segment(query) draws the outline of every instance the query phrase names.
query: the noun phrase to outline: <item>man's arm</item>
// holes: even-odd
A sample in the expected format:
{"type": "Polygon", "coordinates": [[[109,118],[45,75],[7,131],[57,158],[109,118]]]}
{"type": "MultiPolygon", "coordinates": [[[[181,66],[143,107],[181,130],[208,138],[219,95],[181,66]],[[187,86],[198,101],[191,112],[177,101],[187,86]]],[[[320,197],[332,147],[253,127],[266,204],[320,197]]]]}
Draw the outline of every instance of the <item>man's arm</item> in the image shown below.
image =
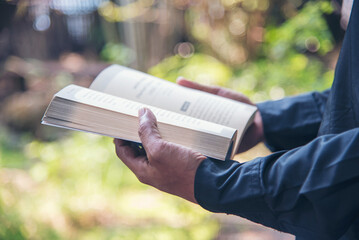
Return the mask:
{"type": "Polygon", "coordinates": [[[238,215],[279,230],[291,233],[306,239],[338,239],[359,216],[359,127],[337,135],[325,135],[317,138],[306,145],[289,151],[283,151],[242,164],[234,161],[225,161],[209,160],[201,154],[184,147],[162,140],[157,128],[155,116],[149,109],[140,112],[140,121],[139,134],[146,153],[137,151],[126,142],[119,140],[115,141],[117,155],[135,174],[141,182],[151,185],[161,190],[199,204],[210,211],[221,212],[238,215]]]}
{"type": "Polygon", "coordinates": [[[292,97],[288,97],[277,101],[269,101],[257,104],[257,106],[261,115],[263,124],[264,138],[267,145],[272,151],[287,150],[306,144],[317,137],[318,132],[330,91],[328,90],[321,93],[319,92],[312,92],[292,97]]]}
{"type": "Polygon", "coordinates": [[[293,234],[304,239],[337,239],[344,234],[353,222],[359,218],[359,127],[338,135],[325,135],[317,138],[306,145],[289,151],[283,151],[275,153],[266,157],[258,158],[243,164],[233,161],[220,162],[207,159],[202,162],[197,171],[195,181],[195,196],[198,203],[203,207],[211,211],[238,215],[278,230],[293,234]]]}

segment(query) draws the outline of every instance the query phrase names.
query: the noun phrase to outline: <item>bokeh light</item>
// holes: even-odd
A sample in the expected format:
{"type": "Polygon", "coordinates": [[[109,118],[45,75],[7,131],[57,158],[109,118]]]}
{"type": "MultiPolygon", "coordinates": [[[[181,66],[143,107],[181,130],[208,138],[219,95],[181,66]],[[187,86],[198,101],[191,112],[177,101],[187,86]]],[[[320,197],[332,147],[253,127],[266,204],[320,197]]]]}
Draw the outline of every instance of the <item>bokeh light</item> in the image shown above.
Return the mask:
{"type": "Polygon", "coordinates": [[[175,50],[174,48],[175,53],[184,58],[188,58],[192,56],[194,53],[194,45],[189,42],[181,42],[183,43],[179,43],[175,46],[175,50]]]}
{"type": "Polygon", "coordinates": [[[37,16],[33,24],[33,28],[37,31],[45,31],[50,28],[51,22],[51,21],[49,16],[45,14],[42,15],[38,16],[37,16]]]}

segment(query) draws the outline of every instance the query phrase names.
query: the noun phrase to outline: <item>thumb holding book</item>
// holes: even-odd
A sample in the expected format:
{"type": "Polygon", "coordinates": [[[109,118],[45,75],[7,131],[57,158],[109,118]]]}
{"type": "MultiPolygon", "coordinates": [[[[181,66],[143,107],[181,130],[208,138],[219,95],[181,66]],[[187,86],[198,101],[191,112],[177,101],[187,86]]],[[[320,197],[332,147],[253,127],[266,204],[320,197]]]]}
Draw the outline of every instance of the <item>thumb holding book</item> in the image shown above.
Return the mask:
{"type": "Polygon", "coordinates": [[[140,182],[150,185],[162,191],[176,195],[192,202],[197,203],[194,194],[194,181],[196,171],[199,165],[206,157],[200,153],[179,145],[163,140],[158,129],[156,118],[150,109],[144,108],[139,110],[139,135],[145,152],[140,152],[133,146],[129,142],[118,139],[114,141],[117,155],[124,163],[136,176],[140,182]]]}

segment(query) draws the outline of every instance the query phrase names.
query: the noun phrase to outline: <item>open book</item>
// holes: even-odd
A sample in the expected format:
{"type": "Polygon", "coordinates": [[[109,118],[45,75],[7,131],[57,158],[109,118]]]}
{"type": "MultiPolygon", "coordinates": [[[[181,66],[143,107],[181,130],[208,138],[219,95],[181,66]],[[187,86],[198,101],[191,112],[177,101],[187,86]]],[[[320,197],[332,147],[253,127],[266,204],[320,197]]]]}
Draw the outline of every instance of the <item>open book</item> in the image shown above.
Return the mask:
{"type": "Polygon", "coordinates": [[[153,111],[158,121],[158,126],[161,136],[165,140],[188,147],[209,157],[222,160],[230,158],[236,153],[241,139],[245,131],[252,122],[256,107],[207,93],[181,86],[132,69],[117,65],[112,65],[100,73],[89,88],[72,85],[67,86],[55,94],[42,119],[43,124],[70,129],[90,132],[140,143],[138,132],[138,108],[147,107],[153,111]]]}

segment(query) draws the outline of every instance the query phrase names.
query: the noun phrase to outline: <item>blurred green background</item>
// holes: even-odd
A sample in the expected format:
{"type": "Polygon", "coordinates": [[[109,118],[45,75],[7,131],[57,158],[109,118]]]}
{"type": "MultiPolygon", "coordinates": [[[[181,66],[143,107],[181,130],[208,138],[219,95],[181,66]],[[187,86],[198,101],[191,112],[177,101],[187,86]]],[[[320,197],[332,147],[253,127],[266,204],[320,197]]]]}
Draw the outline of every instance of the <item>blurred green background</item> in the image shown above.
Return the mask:
{"type": "MultiPolygon", "coordinates": [[[[276,239],[260,231],[253,235],[243,233],[254,230],[248,224],[229,224],[220,216],[207,212],[199,207],[141,184],[127,168],[115,156],[112,139],[90,134],[70,132],[40,125],[40,119],[53,94],[65,85],[72,83],[88,86],[99,71],[112,62],[132,67],[171,81],[181,76],[203,83],[228,87],[246,94],[255,102],[280,99],[286,96],[314,90],[323,90],[330,87],[343,33],[339,23],[338,7],[335,2],[325,1],[283,0],[215,0],[206,1],[120,0],[67,0],[23,1],[0,1],[0,19],[3,26],[0,36],[0,239],[224,239],[276,239]]],[[[268,152],[263,148],[245,155],[242,161],[268,152]]]]}

